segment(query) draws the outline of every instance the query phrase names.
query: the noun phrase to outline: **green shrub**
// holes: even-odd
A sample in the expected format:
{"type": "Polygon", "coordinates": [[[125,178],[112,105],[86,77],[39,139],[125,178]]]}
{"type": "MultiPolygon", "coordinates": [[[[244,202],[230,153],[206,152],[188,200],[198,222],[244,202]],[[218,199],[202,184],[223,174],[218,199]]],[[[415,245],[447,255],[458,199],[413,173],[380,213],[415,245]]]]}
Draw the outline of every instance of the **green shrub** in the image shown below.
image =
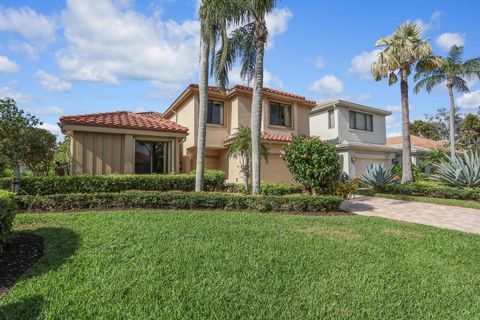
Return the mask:
{"type": "Polygon", "coordinates": [[[310,192],[317,194],[328,192],[331,188],[334,182],[338,180],[340,172],[340,165],[336,151],[335,146],[314,137],[293,137],[291,144],[287,146],[282,150],[281,157],[287,164],[287,166],[296,181],[301,184],[310,192]]]}
{"type": "Polygon", "coordinates": [[[464,187],[480,187],[480,153],[477,151],[467,151],[463,157],[456,155],[452,157],[448,156],[446,160],[442,161],[436,168],[437,175],[434,178],[453,186],[464,187]]]}
{"type": "Polygon", "coordinates": [[[11,233],[13,222],[15,216],[16,208],[16,204],[14,194],[8,191],[0,190],[0,253],[7,242],[11,233]]]}
{"type": "MultiPolygon", "coordinates": [[[[174,190],[183,191],[193,191],[195,188],[195,174],[179,174],[159,175],[153,174],[151,175],[134,175],[80,176],[63,176],[27,177],[22,179],[20,190],[20,194],[35,195],[66,194],[75,193],[98,193],[119,192],[131,190],[162,191],[170,191],[174,190]]],[[[225,177],[224,171],[205,171],[205,189],[208,191],[218,191],[223,190],[225,177]]],[[[10,181],[3,181],[2,189],[10,189],[10,181]]]]}
{"type": "MultiPolygon", "coordinates": [[[[420,166],[413,164],[412,165],[412,175],[415,181],[417,181],[421,179],[421,170],[420,166]]],[[[395,164],[391,169],[394,175],[400,177],[401,179],[402,175],[402,172],[403,168],[402,164],[395,164]]]]}
{"type": "Polygon", "coordinates": [[[392,171],[391,168],[385,167],[383,165],[375,163],[371,163],[367,168],[365,174],[361,178],[361,183],[371,187],[375,190],[383,190],[384,188],[397,182],[395,175],[392,171]]]}
{"type": "Polygon", "coordinates": [[[30,211],[62,211],[86,209],[111,209],[134,208],[179,209],[210,209],[233,210],[274,211],[295,212],[322,212],[338,210],[342,201],[341,197],[331,196],[289,195],[285,196],[256,196],[225,193],[202,193],[173,191],[169,192],[151,192],[130,191],[121,193],[68,194],[59,194],[42,196],[22,195],[15,196],[20,209],[30,211]]]}
{"type": "Polygon", "coordinates": [[[400,184],[390,185],[384,188],[384,192],[417,196],[423,196],[452,199],[473,200],[480,200],[480,188],[461,188],[444,185],[436,182],[420,181],[422,182],[415,182],[404,184],[400,184]]]}
{"type": "Polygon", "coordinates": [[[347,199],[352,195],[356,193],[358,189],[358,182],[354,180],[350,180],[342,181],[339,180],[333,184],[331,194],[337,196],[344,198],[342,199],[347,199]]]}
{"type": "MultiPolygon", "coordinates": [[[[295,194],[303,192],[301,186],[290,184],[283,184],[265,183],[261,183],[261,195],[277,195],[282,196],[280,195],[295,194]]],[[[234,193],[248,193],[245,189],[245,184],[240,184],[232,183],[227,185],[227,191],[234,193]]]]}

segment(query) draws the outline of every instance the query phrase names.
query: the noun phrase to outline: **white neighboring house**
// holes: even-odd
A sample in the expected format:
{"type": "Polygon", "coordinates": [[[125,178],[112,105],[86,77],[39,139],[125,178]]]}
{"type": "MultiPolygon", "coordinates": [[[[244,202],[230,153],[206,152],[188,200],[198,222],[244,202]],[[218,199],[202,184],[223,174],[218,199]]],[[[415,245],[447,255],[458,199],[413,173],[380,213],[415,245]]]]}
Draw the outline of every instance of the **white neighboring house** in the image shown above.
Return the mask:
{"type": "Polygon", "coordinates": [[[317,104],[310,112],[310,135],[319,137],[323,140],[335,143],[342,167],[342,171],[352,178],[364,174],[368,166],[372,163],[378,163],[388,167],[396,163],[396,154],[398,151],[398,147],[387,145],[385,117],[391,115],[391,112],[384,110],[337,99],[338,100],[328,100],[317,104]]]}

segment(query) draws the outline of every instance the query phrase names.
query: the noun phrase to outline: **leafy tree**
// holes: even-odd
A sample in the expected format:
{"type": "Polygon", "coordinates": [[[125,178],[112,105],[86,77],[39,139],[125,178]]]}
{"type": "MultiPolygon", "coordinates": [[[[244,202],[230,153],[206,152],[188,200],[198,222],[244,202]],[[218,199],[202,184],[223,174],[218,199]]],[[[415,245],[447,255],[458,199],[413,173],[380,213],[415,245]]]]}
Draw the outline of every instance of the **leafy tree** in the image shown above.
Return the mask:
{"type": "Polygon", "coordinates": [[[31,141],[30,130],[41,123],[38,118],[27,113],[17,107],[15,101],[10,98],[0,99],[0,161],[6,162],[9,167],[15,170],[12,179],[12,191],[18,193],[20,181],[20,165],[25,154],[29,153],[29,144],[31,141]]]}
{"type": "Polygon", "coordinates": [[[464,119],[461,125],[461,135],[459,141],[460,144],[466,148],[476,146],[477,148],[480,144],[480,116],[474,115],[469,113],[464,119]]]}
{"type": "Polygon", "coordinates": [[[34,175],[48,175],[51,171],[55,153],[56,143],[56,136],[47,130],[39,128],[30,128],[26,131],[28,142],[28,149],[22,157],[22,162],[31,170],[34,175]]]}
{"type": "MultiPolygon", "coordinates": [[[[227,156],[230,158],[238,159],[240,163],[240,171],[243,177],[245,188],[248,192],[250,189],[251,174],[252,166],[251,160],[252,156],[251,129],[247,127],[242,126],[235,132],[232,138],[232,143],[228,147],[227,152],[227,156]]],[[[268,152],[266,147],[262,143],[260,148],[261,155],[268,162],[268,152]]]]}
{"type": "Polygon", "coordinates": [[[440,137],[437,129],[434,124],[431,123],[426,121],[420,120],[416,120],[409,124],[409,126],[411,134],[424,138],[426,138],[434,140],[440,140],[440,137]]]}
{"type": "Polygon", "coordinates": [[[63,141],[59,142],[55,150],[54,161],[64,167],[67,175],[71,174],[70,173],[71,163],[71,159],[70,148],[71,140],[70,136],[65,136],[63,141]]]}
{"type": "Polygon", "coordinates": [[[462,56],[464,52],[463,46],[459,47],[455,45],[451,47],[448,57],[442,59],[442,63],[438,68],[431,70],[426,70],[415,75],[415,80],[421,79],[417,83],[414,90],[417,94],[421,89],[425,89],[429,94],[435,86],[445,83],[449,93],[450,99],[450,120],[449,127],[450,153],[453,158],[455,154],[455,120],[455,104],[453,91],[464,93],[469,93],[470,91],[467,85],[467,80],[472,80],[475,78],[480,78],[480,56],[463,62],[462,56]]]}
{"type": "Polygon", "coordinates": [[[411,148],[409,125],[409,107],[408,78],[414,68],[418,72],[423,72],[432,70],[436,68],[440,65],[442,60],[438,57],[432,56],[432,48],[428,42],[421,38],[421,30],[415,23],[407,22],[398,27],[394,33],[387,37],[383,37],[377,41],[375,45],[384,49],[378,55],[377,61],[372,64],[372,73],[375,80],[379,81],[387,77],[389,85],[396,84],[400,78],[402,113],[402,126],[403,148],[402,152],[403,162],[402,184],[413,180],[412,171],[411,148]]]}
{"type": "Polygon", "coordinates": [[[425,168],[427,173],[432,173],[434,172],[436,167],[444,160],[445,160],[447,155],[445,151],[441,149],[434,149],[427,151],[425,155],[425,158],[422,163],[422,167],[425,168]]]}
{"type": "Polygon", "coordinates": [[[340,170],[340,164],[336,150],[334,145],[323,141],[316,137],[293,137],[290,145],[286,146],[281,154],[282,159],[287,162],[287,166],[296,181],[304,186],[311,193],[316,194],[330,191],[334,183],[339,180],[340,170]]]}
{"type": "MultiPolygon", "coordinates": [[[[425,118],[427,122],[432,124],[436,129],[439,136],[439,140],[449,140],[450,130],[450,114],[447,109],[442,107],[437,109],[436,113],[432,115],[425,114],[425,118]]],[[[456,140],[460,136],[461,124],[463,120],[463,115],[460,113],[458,108],[455,108],[455,122],[454,126],[455,130],[455,136],[456,140]]]]}

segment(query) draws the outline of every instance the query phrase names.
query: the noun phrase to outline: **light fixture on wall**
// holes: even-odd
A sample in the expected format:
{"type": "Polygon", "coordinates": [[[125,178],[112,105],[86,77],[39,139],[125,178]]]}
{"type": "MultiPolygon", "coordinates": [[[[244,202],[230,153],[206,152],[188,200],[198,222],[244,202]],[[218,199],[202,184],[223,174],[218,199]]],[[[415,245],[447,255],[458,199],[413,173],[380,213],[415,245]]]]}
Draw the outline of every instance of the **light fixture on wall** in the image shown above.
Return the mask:
{"type": "Polygon", "coordinates": [[[351,156],[351,163],[354,164],[355,164],[355,157],[353,156],[351,156]]]}

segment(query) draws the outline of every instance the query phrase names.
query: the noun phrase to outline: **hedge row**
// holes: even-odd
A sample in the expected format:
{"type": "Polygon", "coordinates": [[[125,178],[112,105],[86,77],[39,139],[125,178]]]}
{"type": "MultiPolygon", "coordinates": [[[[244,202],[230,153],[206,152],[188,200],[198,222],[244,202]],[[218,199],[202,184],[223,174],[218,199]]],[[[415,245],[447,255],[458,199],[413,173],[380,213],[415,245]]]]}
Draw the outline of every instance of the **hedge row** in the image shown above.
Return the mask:
{"type": "Polygon", "coordinates": [[[383,191],[390,193],[410,195],[417,196],[424,196],[442,198],[456,199],[469,200],[480,200],[480,188],[461,188],[448,186],[436,183],[429,183],[413,182],[406,184],[396,184],[385,187],[383,191]]]}
{"type": "Polygon", "coordinates": [[[85,209],[113,209],[136,208],[175,209],[210,209],[233,210],[275,211],[292,212],[320,212],[337,211],[343,199],[336,196],[320,196],[298,195],[276,196],[256,196],[225,193],[199,193],[174,191],[170,192],[148,192],[130,191],[121,193],[66,194],[59,194],[42,196],[20,195],[16,197],[19,209],[29,211],[63,211],[85,209]]]}
{"type": "MultiPolygon", "coordinates": [[[[278,195],[278,196],[290,194],[297,194],[302,193],[302,187],[298,185],[288,184],[263,183],[261,184],[261,194],[264,195],[278,195]]],[[[228,192],[239,193],[245,193],[245,184],[229,183],[226,188],[228,192]]]]}
{"type": "MultiPolygon", "coordinates": [[[[121,192],[131,190],[162,191],[193,191],[195,188],[195,174],[177,174],[159,175],[153,174],[151,175],[118,175],[96,176],[87,175],[79,176],[64,176],[24,177],[21,182],[20,189],[20,194],[33,195],[46,195],[61,194],[84,193],[100,193],[121,192]]],[[[223,171],[213,171],[209,170],[205,172],[205,191],[220,191],[224,188],[225,174],[223,171]]],[[[8,177],[7,179],[2,179],[0,184],[2,189],[9,189],[11,181],[8,177]]]]}
{"type": "Polygon", "coordinates": [[[0,253],[7,242],[11,232],[16,210],[16,204],[14,194],[8,191],[0,190],[0,253]]]}

